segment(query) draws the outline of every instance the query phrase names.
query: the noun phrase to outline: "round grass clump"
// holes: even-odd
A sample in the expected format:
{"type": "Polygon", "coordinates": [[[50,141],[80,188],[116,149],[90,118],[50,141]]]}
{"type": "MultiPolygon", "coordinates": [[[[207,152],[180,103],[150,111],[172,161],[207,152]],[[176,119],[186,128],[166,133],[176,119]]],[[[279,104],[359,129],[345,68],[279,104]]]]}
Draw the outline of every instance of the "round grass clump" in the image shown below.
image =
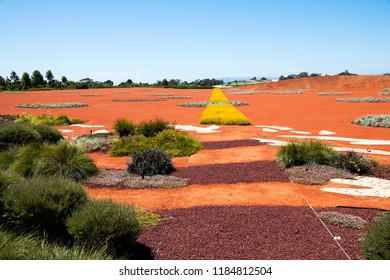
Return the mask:
{"type": "Polygon", "coordinates": [[[156,119],[145,122],[140,123],[137,128],[137,132],[142,135],[148,138],[156,136],[159,133],[165,130],[172,129],[173,129],[169,122],[164,120],[160,118],[156,118],[156,119]]]}
{"type": "Polygon", "coordinates": [[[98,170],[92,159],[81,149],[74,145],[67,142],[63,142],[56,145],[49,145],[31,144],[20,148],[14,157],[14,161],[11,166],[11,169],[15,172],[25,177],[58,175],[77,181],[81,181],[91,176],[96,174],[98,170]]]}
{"type": "Polygon", "coordinates": [[[286,145],[279,148],[276,155],[277,159],[287,168],[292,166],[309,165],[317,164],[318,165],[329,165],[333,166],[337,160],[338,154],[333,148],[319,141],[308,140],[304,140],[299,142],[291,142],[286,145]]]}
{"type": "Polygon", "coordinates": [[[140,224],[137,218],[137,214],[134,206],[118,204],[110,200],[103,200],[99,201],[90,201],[80,209],[72,213],[72,216],[67,219],[67,226],[70,234],[75,238],[76,242],[84,245],[89,248],[98,248],[104,246],[110,249],[118,256],[131,255],[132,249],[134,244],[137,239],[140,232],[140,224]]]}
{"type": "Polygon", "coordinates": [[[64,142],[57,145],[44,146],[42,152],[36,165],[36,174],[41,175],[52,175],[57,174],[76,181],[81,181],[89,177],[98,173],[98,169],[93,161],[84,151],[73,144],[66,142],[64,142]]]}
{"type": "Polygon", "coordinates": [[[136,132],[136,125],[131,121],[124,119],[117,119],[114,124],[114,131],[121,137],[132,135],[134,135],[136,132]]]}

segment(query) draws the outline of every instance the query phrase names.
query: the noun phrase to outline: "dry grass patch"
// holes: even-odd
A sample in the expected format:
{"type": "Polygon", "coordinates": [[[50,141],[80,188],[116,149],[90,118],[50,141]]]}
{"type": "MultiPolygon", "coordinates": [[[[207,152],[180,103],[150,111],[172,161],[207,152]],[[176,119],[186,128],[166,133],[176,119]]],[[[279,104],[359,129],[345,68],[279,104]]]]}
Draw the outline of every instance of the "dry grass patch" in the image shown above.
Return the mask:
{"type": "Polygon", "coordinates": [[[308,185],[322,185],[326,183],[331,179],[335,178],[348,179],[354,179],[354,175],[346,171],[329,166],[321,165],[304,165],[302,166],[297,166],[291,167],[286,169],[290,180],[296,183],[308,185]]]}

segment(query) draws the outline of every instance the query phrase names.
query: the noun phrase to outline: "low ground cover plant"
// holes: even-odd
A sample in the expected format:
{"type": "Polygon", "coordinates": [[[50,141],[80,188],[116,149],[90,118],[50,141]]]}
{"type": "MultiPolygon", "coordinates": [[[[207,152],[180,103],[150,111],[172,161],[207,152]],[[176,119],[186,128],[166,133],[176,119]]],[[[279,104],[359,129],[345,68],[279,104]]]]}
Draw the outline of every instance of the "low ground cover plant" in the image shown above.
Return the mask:
{"type": "Polygon", "coordinates": [[[287,91],[273,92],[269,92],[269,94],[287,94],[285,95],[292,94],[301,94],[305,91],[303,90],[293,90],[291,91],[287,91]]]}
{"type": "Polygon", "coordinates": [[[390,102],[390,98],[386,98],[370,97],[364,97],[360,98],[340,98],[335,100],[338,102],[343,102],[360,103],[373,103],[386,102],[390,102]]]}
{"type": "Polygon", "coordinates": [[[367,233],[363,238],[362,245],[364,258],[370,260],[390,260],[390,212],[387,212],[382,216],[374,220],[367,233]]]}
{"type": "Polygon", "coordinates": [[[250,120],[243,114],[231,104],[229,102],[228,98],[225,96],[220,88],[215,88],[213,91],[209,101],[211,102],[202,113],[200,120],[200,124],[208,124],[231,125],[250,125],[250,120]],[[222,102],[227,104],[217,104],[222,102]]]}
{"type": "Polygon", "coordinates": [[[135,135],[119,139],[113,143],[112,148],[110,154],[112,156],[129,156],[134,153],[149,148],[160,148],[169,153],[173,157],[177,157],[188,156],[194,153],[203,147],[201,143],[198,140],[184,132],[181,132],[171,129],[165,130],[152,137],[146,137],[142,135],[135,135]]]}
{"type": "Polygon", "coordinates": [[[338,227],[345,228],[363,229],[366,225],[367,221],[358,216],[346,214],[341,213],[333,211],[322,211],[318,213],[318,217],[324,222],[328,224],[334,225],[338,227]]]}
{"type": "Polygon", "coordinates": [[[316,94],[319,96],[337,96],[348,95],[352,95],[352,93],[348,92],[320,92],[316,94]]]}
{"type": "Polygon", "coordinates": [[[286,171],[289,175],[290,180],[296,183],[308,185],[322,185],[326,183],[330,180],[334,178],[347,179],[353,179],[355,178],[353,174],[345,170],[340,169],[335,167],[323,165],[304,165],[300,166],[293,166],[286,169],[286,171]]]}
{"type": "Polygon", "coordinates": [[[28,122],[34,124],[45,124],[55,126],[66,126],[74,124],[80,124],[84,123],[84,121],[70,118],[66,115],[62,115],[55,117],[45,116],[47,115],[43,114],[36,116],[31,115],[27,114],[24,114],[16,119],[15,122],[28,122]]]}
{"type": "Polygon", "coordinates": [[[87,104],[82,103],[78,102],[74,102],[76,103],[53,103],[43,104],[39,103],[27,104],[28,103],[23,104],[19,104],[15,105],[15,107],[22,108],[31,108],[35,109],[46,108],[54,108],[52,109],[59,108],[71,108],[86,107],[89,105],[87,104]]]}
{"type": "Polygon", "coordinates": [[[76,137],[73,139],[73,143],[78,147],[82,149],[87,152],[100,151],[104,152],[108,150],[110,146],[116,139],[115,135],[112,133],[99,133],[95,134],[89,134],[83,135],[76,137]]]}
{"type": "Polygon", "coordinates": [[[224,94],[220,88],[214,88],[212,92],[212,94],[209,100],[211,102],[227,102],[229,101],[227,97],[224,94]]]}
{"type": "Polygon", "coordinates": [[[369,115],[361,117],[358,118],[353,121],[354,124],[365,126],[374,127],[379,127],[390,128],[390,115],[386,115],[385,114],[381,115],[369,115]]]}
{"type": "Polygon", "coordinates": [[[385,88],[384,87],[383,92],[380,93],[380,95],[390,95],[390,88],[385,88]]]}
{"type": "Polygon", "coordinates": [[[155,99],[146,99],[138,98],[135,98],[131,99],[113,99],[113,102],[155,102],[164,101],[166,100],[161,98],[155,99]]]}
{"type": "Polygon", "coordinates": [[[98,174],[92,177],[85,181],[86,184],[99,187],[102,186],[114,188],[127,188],[134,189],[157,188],[178,188],[183,187],[188,185],[190,179],[184,178],[180,178],[173,176],[160,175],[146,176],[142,179],[140,176],[128,173],[126,170],[106,170],[102,169],[98,174]]]}
{"type": "Polygon", "coordinates": [[[129,156],[134,153],[149,148],[160,148],[174,157],[188,156],[194,153],[203,147],[199,141],[189,135],[185,132],[176,131],[174,125],[163,119],[159,118],[156,118],[149,121],[144,121],[137,124],[131,121],[123,119],[120,119],[116,121],[114,126],[115,132],[121,137],[112,144],[110,155],[113,156],[129,156]]]}
{"type": "Polygon", "coordinates": [[[202,113],[200,120],[200,124],[209,124],[230,125],[250,125],[250,120],[243,114],[232,105],[228,104],[218,105],[212,104],[207,106],[205,110],[202,113]]]}
{"type": "Polygon", "coordinates": [[[260,94],[269,93],[269,91],[233,91],[228,94],[235,95],[247,95],[260,94]]]}

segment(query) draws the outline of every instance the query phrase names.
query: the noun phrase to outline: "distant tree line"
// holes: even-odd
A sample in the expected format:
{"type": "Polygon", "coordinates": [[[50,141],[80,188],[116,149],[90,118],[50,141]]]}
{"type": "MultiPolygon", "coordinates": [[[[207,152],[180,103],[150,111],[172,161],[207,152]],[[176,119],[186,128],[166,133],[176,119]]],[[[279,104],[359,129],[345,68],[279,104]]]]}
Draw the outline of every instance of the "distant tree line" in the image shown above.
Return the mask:
{"type": "Polygon", "coordinates": [[[302,72],[298,74],[291,74],[285,77],[283,75],[279,77],[280,82],[281,80],[296,79],[302,78],[315,77],[321,76],[321,74],[319,73],[313,73],[309,74],[308,72],[302,72]]]}
{"type": "MultiPolygon", "coordinates": [[[[76,82],[69,80],[63,75],[60,80],[56,80],[51,70],[46,71],[45,77],[36,69],[30,76],[26,71],[23,74],[21,79],[14,70],[12,71],[9,77],[4,78],[0,75],[0,90],[28,90],[59,89],[77,89],[100,88],[114,87],[113,81],[109,80],[104,82],[96,81],[90,78],[85,78],[76,82]]],[[[216,85],[222,84],[223,80],[209,79],[198,79],[189,83],[189,82],[178,79],[174,79],[166,80],[168,79],[159,80],[155,83],[151,84],[147,83],[136,83],[129,79],[125,82],[121,82],[116,87],[152,87],[187,88],[210,88],[216,85]]]]}
{"type": "Polygon", "coordinates": [[[81,89],[94,88],[113,87],[114,83],[110,80],[103,82],[94,81],[90,78],[86,78],[76,82],[68,80],[65,76],[62,76],[60,81],[55,79],[53,74],[51,70],[47,70],[44,77],[39,70],[36,70],[30,75],[25,71],[20,79],[15,71],[11,72],[9,77],[4,78],[0,75],[0,90],[31,90],[38,89],[36,90],[51,89],[81,89]]]}

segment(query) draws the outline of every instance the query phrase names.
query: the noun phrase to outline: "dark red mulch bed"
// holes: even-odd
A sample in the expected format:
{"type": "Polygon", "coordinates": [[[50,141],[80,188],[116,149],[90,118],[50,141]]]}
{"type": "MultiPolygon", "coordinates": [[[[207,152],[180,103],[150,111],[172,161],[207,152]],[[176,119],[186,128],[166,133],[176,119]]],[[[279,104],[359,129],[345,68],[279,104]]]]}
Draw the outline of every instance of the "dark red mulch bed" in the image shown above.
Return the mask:
{"type": "Polygon", "coordinates": [[[266,143],[259,142],[258,140],[235,140],[233,141],[228,141],[208,142],[202,142],[202,146],[203,145],[205,149],[222,149],[240,147],[251,146],[255,146],[266,145],[266,143]]]}
{"type": "MultiPolygon", "coordinates": [[[[145,258],[168,260],[179,259],[211,259],[216,260],[223,259],[240,260],[257,259],[280,260],[330,260],[335,259],[339,260],[348,259],[309,207],[270,207],[266,206],[252,207],[227,206],[223,207],[211,206],[209,207],[196,207],[185,209],[177,209],[158,211],[157,213],[169,219],[165,220],[155,227],[144,228],[138,241],[140,245],[149,256],[145,258]]],[[[340,243],[352,259],[362,259],[362,254],[356,237],[367,230],[345,229],[329,226],[335,235],[341,235],[340,243]]],[[[357,215],[365,219],[369,220],[378,215],[379,211],[372,209],[349,209],[341,209],[345,213],[357,215]]],[[[339,208],[328,208],[324,210],[339,211],[339,208]]]]}
{"type": "Polygon", "coordinates": [[[189,178],[191,184],[230,184],[244,182],[244,183],[257,182],[289,182],[289,178],[281,166],[275,161],[255,161],[257,162],[241,163],[215,164],[211,165],[193,166],[183,168],[179,168],[174,172],[171,175],[182,178],[189,178]]]}

